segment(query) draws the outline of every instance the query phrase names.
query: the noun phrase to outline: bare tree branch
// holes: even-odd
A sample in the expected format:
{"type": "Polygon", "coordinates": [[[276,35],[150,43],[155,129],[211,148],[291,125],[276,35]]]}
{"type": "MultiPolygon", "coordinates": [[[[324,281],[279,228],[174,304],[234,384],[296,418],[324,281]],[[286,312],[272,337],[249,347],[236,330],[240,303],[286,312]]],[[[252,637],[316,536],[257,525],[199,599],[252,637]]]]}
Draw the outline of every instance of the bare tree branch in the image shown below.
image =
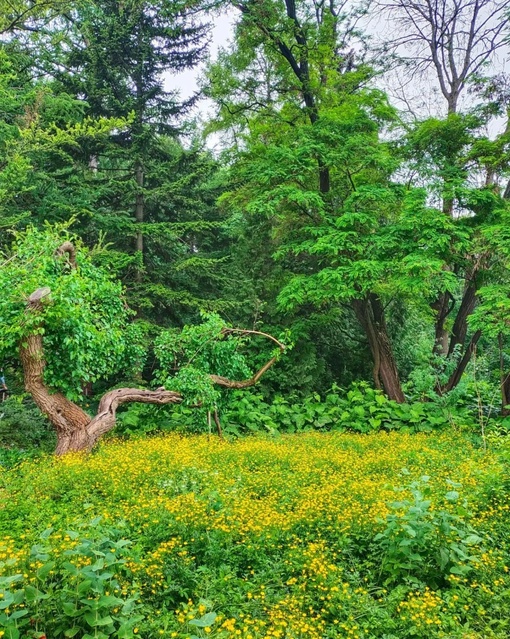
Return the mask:
{"type": "Polygon", "coordinates": [[[459,98],[467,83],[484,66],[491,63],[496,51],[507,44],[506,30],[510,0],[414,0],[380,0],[379,4],[383,12],[391,12],[392,19],[397,15],[396,21],[400,33],[388,43],[396,51],[406,45],[408,49],[404,57],[411,61],[419,59],[421,64],[433,66],[440,89],[447,102],[449,113],[457,112],[459,98]],[[414,55],[409,57],[409,47],[414,55]]]}

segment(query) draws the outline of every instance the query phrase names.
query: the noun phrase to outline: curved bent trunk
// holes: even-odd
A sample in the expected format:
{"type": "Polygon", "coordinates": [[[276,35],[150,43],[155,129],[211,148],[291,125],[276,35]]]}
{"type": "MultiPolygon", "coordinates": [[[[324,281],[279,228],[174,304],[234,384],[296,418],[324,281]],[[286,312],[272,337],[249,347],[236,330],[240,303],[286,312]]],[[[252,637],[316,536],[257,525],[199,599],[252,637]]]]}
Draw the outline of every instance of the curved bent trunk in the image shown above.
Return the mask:
{"type": "MultiPolygon", "coordinates": [[[[131,388],[122,388],[109,391],[101,398],[96,416],[92,417],[58,391],[53,394],[44,382],[45,364],[42,333],[43,321],[43,301],[49,298],[51,292],[49,288],[40,288],[27,299],[27,313],[42,316],[38,326],[36,321],[35,331],[23,338],[19,348],[26,389],[31,395],[39,409],[46,415],[54,427],[57,435],[56,454],[60,455],[68,452],[90,451],[102,435],[113,429],[116,423],[116,409],[123,403],[136,402],[163,405],[182,402],[181,393],[166,390],[162,387],[154,390],[131,388]]],[[[249,379],[237,381],[211,374],[210,379],[216,384],[228,388],[247,388],[257,383],[260,378],[275,362],[277,358],[273,357],[249,379]]],[[[285,350],[285,346],[271,335],[257,331],[225,328],[222,334],[238,333],[244,335],[258,335],[269,339],[278,345],[281,353],[285,350]]],[[[215,420],[220,434],[221,428],[216,411],[215,420]]]]}
{"type": "Polygon", "coordinates": [[[54,427],[57,435],[56,454],[60,455],[69,452],[90,451],[102,435],[113,429],[116,423],[116,409],[121,403],[134,402],[152,403],[161,405],[181,402],[182,398],[179,393],[162,389],[152,390],[123,388],[106,393],[101,400],[96,417],[91,417],[77,405],[69,400],[61,392],[51,393],[43,380],[43,375],[45,364],[43,350],[42,335],[29,335],[20,347],[20,356],[22,362],[26,389],[31,395],[39,409],[46,415],[54,427]]]}
{"type": "Polygon", "coordinates": [[[57,437],[57,454],[68,451],[71,443],[86,440],[86,428],[90,421],[91,417],[78,406],[69,400],[61,393],[50,393],[43,381],[43,374],[45,363],[43,356],[42,335],[34,335],[28,337],[20,348],[20,356],[24,372],[25,388],[31,395],[38,408],[49,418],[56,431],[57,437]]]}

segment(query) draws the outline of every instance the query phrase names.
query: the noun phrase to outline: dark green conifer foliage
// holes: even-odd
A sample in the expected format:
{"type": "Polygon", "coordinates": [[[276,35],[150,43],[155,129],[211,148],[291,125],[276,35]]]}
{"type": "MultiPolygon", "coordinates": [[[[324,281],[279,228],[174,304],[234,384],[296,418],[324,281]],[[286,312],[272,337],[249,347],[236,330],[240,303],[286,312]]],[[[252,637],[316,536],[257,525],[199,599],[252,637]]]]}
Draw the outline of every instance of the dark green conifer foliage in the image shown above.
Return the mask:
{"type": "Polygon", "coordinates": [[[176,136],[180,117],[187,112],[194,100],[181,101],[175,91],[165,89],[166,75],[191,68],[204,56],[207,25],[197,18],[198,3],[193,1],[162,2],[99,0],[85,3],[77,8],[70,22],[64,44],[60,49],[63,67],[53,67],[53,73],[64,90],[86,100],[92,117],[119,115],[126,117],[130,123],[111,136],[106,145],[95,145],[87,150],[89,168],[100,181],[101,195],[97,202],[99,217],[94,220],[95,230],[107,233],[107,237],[124,256],[120,263],[128,268],[127,281],[134,280],[137,293],[131,300],[139,309],[147,305],[148,290],[140,291],[141,284],[165,286],[165,282],[153,282],[150,273],[154,266],[154,241],[150,247],[153,232],[159,245],[163,234],[169,243],[179,242],[179,234],[161,227],[166,223],[180,221],[165,215],[176,164],[175,144],[165,140],[166,136],[176,136]]]}
{"type": "Polygon", "coordinates": [[[205,55],[207,25],[202,3],[191,0],[183,2],[116,2],[107,0],[80,3],[52,22],[51,27],[24,42],[24,53],[32,57],[33,68],[46,77],[45,93],[55,102],[67,103],[68,111],[60,114],[69,121],[116,119],[118,126],[112,127],[101,136],[82,136],[57,154],[45,152],[39,155],[46,174],[36,185],[32,184],[22,205],[34,222],[67,220],[74,215],[77,219],[74,226],[91,246],[99,241],[111,250],[102,253],[104,261],[126,282],[130,302],[140,315],[162,324],[182,323],[198,316],[199,308],[219,309],[231,303],[216,302],[224,275],[225,250],[228,245],[215,204],[221,188],[218,165],[191,128],[185,126],[188,137],[185,147],[179,138],[185,117],[197,97],[181,100],[177,92],[166,88],[172,81],[172,73],[191,68],[205,55]]]}

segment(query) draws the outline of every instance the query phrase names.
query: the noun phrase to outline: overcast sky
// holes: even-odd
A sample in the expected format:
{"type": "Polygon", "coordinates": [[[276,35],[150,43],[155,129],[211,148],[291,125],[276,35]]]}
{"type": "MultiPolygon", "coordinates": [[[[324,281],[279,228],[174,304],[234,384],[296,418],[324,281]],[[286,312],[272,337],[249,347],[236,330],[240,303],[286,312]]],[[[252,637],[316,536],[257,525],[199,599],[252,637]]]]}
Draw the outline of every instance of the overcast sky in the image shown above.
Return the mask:
{"type": "MultiPolygon", "coordinates": [[[[214,26],[211,32],[211,40],[209,48],[209,55],[214,59],[216,56],[219,48],[227,46],[232,34],[233,26],[236,15],[233,11],[215,17],[214,22],[214,26]]],[[[197,80],[204,69],[204,64],[197,67],[179,74],[169,75],[166,80],[165,87],[168,90],[178,89],[182,98],[190,97],[197,89],[197,80]]]]}

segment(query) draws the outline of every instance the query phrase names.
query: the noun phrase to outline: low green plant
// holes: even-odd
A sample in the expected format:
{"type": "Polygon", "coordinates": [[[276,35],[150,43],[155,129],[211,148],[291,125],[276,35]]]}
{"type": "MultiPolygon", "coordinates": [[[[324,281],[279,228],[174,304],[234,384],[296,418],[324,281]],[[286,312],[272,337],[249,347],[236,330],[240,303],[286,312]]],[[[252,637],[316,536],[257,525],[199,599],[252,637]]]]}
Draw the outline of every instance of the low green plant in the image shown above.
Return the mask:
{"type": "Polygon", "coordinates": [[[447,509],[433,510],[429,477],[423,476],[419,481],[415,481],[405,488],[397,488],[397,492],[409,492],[411,497],[389,503],[390,512],[384,521],[385,528],[375,536],[376,551],[380,558],[380,577],[384,586],[405,583],[417,586],[426,585],[434,588],[445,587],[452,575],[464,577],[473,570],[477,561],[482,539],[467,521],[468,514],[465,502],[461,502],[458,489],[461,485],[450,482],[450,489],[445,495],[445,500],[455,507],[454,513],[447,509]]]}
{"type": "MultiPolygon", "coordinates": [[[[400,404],[387,398],[383,393],[362,382],[354,385],[347,392],[334,385],[323,398],[317,392],[305,398],[288,398],[276,395],[271,401],[258,393],[246,391],[232,391],[218,398],[218,406],[224,434],[238,436],[247,433],[295,433],[311,430],[329,431],[338,430],[365,433],[398,430],[413,432],[429,432],[434,429],[448,426],[450,422],[450,412],[444,406],[430,402],[411,402],[407,404],[400,404]]],[[[119,425],[115,433],[127,436],[174,430],[185,432],[207,432],[206,409],[192,410],[186,405],[168,408],[133,405],[119,415],[119,425]]]]}
{"type": "MultiPolygon", "coordinates": [[[[40,535],[39,543],[33,545],[25,564],[21,566],[24,572],[0,578],[0,627],[4,630],[6,639],[50,637],[54,638],[107,639],[111,637],[126,639],[134,637],[136,624],[143,619],[136,586],[127,567],[128,548],[132,542],[122,538],[120,531],[101,526],[99,517],[77,531],[66,531],[65,536],[58,534],[51,544],[54,531],[50,527],[40,535]],[[55,554],[53,546],[59,542],[68,545],[67,550],[60,554],[55,554]]],[[[0,561],[0,568],[6,565],[0,561]]]]}
{"type": "Polygon", "coordinates": [[[0,466],[10,467],[18,461],[31,455],[35,450],[50,451],[55,447],[55,437],[54,430],[46,417],[41,413],[32,400],[27,398],[23,399],[12,397],[0,404],[0,466]]]}
{"type": "Polygon", "coordinates": [[[387,398],[382,392],[374,389],[364,382],[353,385],[347,392],[334,385],[324,397],[314,394],[301,400],[291,398],[275,397],[272,402],[265,401],[260,395],[246,394],[242,396],[233,394],[231,403],[224,409],[226,427],[226,431],[238,432],[249,431],[277,431],[293,433],[308,430],[341,430],[367,433],[382,430],[400,430],[412,432],[429,432],[436,428],[449,426],[448,412],[441,407],[430,403],[414,402],[406,404],[400,404],[387,398]]]}

